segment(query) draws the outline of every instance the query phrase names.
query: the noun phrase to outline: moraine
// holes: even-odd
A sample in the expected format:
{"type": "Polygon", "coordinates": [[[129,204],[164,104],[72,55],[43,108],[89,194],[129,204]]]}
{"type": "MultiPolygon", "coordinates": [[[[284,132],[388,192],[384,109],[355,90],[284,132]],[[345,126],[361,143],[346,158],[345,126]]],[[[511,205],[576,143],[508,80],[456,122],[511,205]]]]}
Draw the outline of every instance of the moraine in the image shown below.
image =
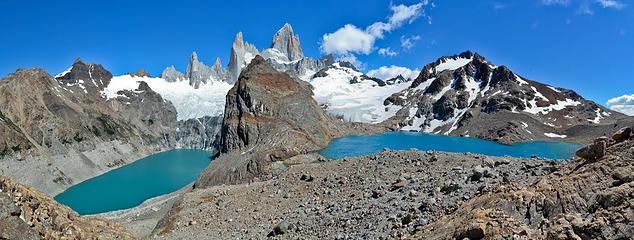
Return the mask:
{"type": "Polygon", "coordinates": [[[413,148],[425,151],[430,150],[450,152],[464,152],[475,153],[493,156],[509,156],[521,158],[525,158],[534,156],[553,159],[569,159],[574,157],[575,151],[580,148],[580,145],[572,143],[544,141],[532,142],[524,142],[511,145],[505,145],[490,141],[474,138],[440,135],[436,135],[413,132],[389,132],[384,134],[365,136],[354,136],[346,137],[334,140],[324,149],[320,153],[325,156],[334,159],[340,159],[346,157],[353,157],[366,155],[379,152],[385,148],[397,150],[405,150],[413,148]]]}
{"type": "Polygon", "coordinates": [[[87,180],[78,184],[55,196],[55,200],[68,206],[82,215],[100,213],[130,208],[138,205],[148,199],[175,191],[194,181],[198,175],[210,162],[211,152],[200,150],[192,150],[180,149],[155,154],[139,160],[133,163],[87,180]]]}

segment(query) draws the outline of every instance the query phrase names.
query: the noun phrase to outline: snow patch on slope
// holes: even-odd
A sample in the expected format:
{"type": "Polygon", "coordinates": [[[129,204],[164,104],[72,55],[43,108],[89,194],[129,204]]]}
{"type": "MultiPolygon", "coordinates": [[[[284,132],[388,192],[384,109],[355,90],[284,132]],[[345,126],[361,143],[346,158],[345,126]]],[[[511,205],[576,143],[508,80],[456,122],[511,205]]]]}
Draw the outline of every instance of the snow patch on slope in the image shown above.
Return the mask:
{"type": "Polygon", "coordinates": [[[449,58],[451,59],[447,59],[442,63],[435,67],[437,73],[439,73],[445,70],[454,70],[459,68],[467,64],[473,60],[469,58],[461,58],[453,59],[449,58]]]}
{"type": "Polygon", "coordinates": [[[120,96],[117,92],[124,90],[128,90],[132,91],[137,89],[140,81],[144,81],[149,85],[151,89],[160,94],[163,98],[172,102],[177,111],[177,120],[184,120],[206,116],[219,116],[223,114],[225,103],[225,97],[228,91],[231,89],[232,85],[223,81],[212,80],[205,84],[201,84],[198,89],[190,85],[188,81],[167,82],[165,79],[159,78],[135,77],[128,75],[114,76],[108,86],[102,91],[102,95],[108,99],[120,96]]]}
{"type": "Polygon", "coordinates": [[[567,135],[561,135],[554,133],[544,133],[544,135],[550,138],[567,138],[567,135]]]}
{"type": "Polygon", "coordinates": [[[554,110],[558,111],[563,109],[569,106],[576,106],[581,104],[581,102],[575,100],[569,99],[564,100],[566,101],[562,101],[558,100],[556,104],[552,104],[548,106],[544,107],[538,107],[536,103],[537,101],[533,99],[534,100],[527,101],[526,106],[527,106],[525,110],[523,111],[533,114],[538,114],[540,113],[545,115],[554,110]]]}
{"type": "Polygon", "coordinates": [[[71,67],[66,70],[54,76],[54,78],[58,78],[62,77],[67,74],[70,73],[73,67],[71,67]]]}

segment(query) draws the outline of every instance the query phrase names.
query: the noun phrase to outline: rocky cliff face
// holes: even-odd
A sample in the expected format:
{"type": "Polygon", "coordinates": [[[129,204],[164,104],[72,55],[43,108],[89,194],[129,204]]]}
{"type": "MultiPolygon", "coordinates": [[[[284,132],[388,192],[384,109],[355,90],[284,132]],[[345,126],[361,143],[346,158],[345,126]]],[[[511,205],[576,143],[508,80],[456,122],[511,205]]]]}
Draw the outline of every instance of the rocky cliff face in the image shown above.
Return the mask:
{"type": "Polygon", "coordinates": [[[294,34],[291,24],[286,23],[274,36],[272,42],[271,48],[277,50],[281,53],[286,57],[288,61],[293,61],[298,60],[304,58],[303,52],[301,48],[300,43],[299,36],[294,34]]]}
{"type": "Polygon", "coordinates": [[[198,88],[202,84],[204,84],[212,80],[222,81],[227,79],[228,73],[222,69],[221,63],[219,57],[216,61],[212,67],[206,66],[203,62],[199,61],[196,52],[193,52],[191,56],[187,67],[187,71],[185,77],[189,79],[190,85],[198,88]]]}
{"type": "Polygon", "coordinates": [[[318,150],[326,146],[331,139],[351,133],[363,127],[345,123],[326,114],[322,110],[312,97],[311,87],[307,83],[275,70],[261,56],[257,56],[242,73],[238,81],[227,95],[227,100],[222,127],[216,145],[220,155],[200,176],[196,184],[198,188],[217,184],[241,182],[259,177],[265,177],[272,172],[271,164],[299,154],[318,150]]]}
{"type": "Polygon", "coordinates": [[[580,152],[583,158],[576,159],[544,177],[539,182],[530,185],[516,184],[507,184],[496,187],[461,205],[452,214],[435,220],[414,238],[424,236],[429,239],[442,239],[467,238],[471,239],[494,238],[565,239],[630,239],[634,234],[634,213],[633,209],[634,179],[634,140],[628,131],[622,131],[612,139],[604,138],[597,139],[590,147],[594,148],[598,145],[604,146],[591,154],[580,152]]]}
{"type": "Polygon", "coordinates": [[[391,121],[397,128],[404,130],[421,131],[440,134],[465,135],[507,143],[522,141],[563,138],[578,141],[583,133],[573,130],[575,126],[601,126],[606,128],[602,133],[615,130],[611,126],[632,120],[624,115],[610,110],[583,98],[573,91],[547,85],[521,77],[504,66],[495,66],[477,53],[465,52],[458,55],[443,57],[432,63],[425,66],[418,77],[413,81],[410,87],[394,94],[384,101],[385,108],[396,107],[401,109],[391,121]]]}
{"type": "Polygon", "coordinates": [[[254,57],[260,53],[254,45],[244,41],[242,32],[238,32],[231,47],[230,58],[228,66],[228,70],[230,74],[229,83],[235,83],[243,68],[245,68],[254,57]]]}
{"type": "Polygon", "coordinates": [[[175,137],[177,142],[177,147],[200,149],[213,149],[214,147],[213,143],[221,128],[223,119],[222,116],[217,116],[213,117],[209,116],[198,118],[178,121],[175,133],[175,137]]]}
{"type": "Polygon", "coordinates": [[[8,178],[0,177],[0,239],[134,239],[133,235],[126,230],[123,226],[98,218],[86,217],[82,217],[78,214],[67,207],[58,203],[49,196],[32,188],[24,186],[8,178]]]}

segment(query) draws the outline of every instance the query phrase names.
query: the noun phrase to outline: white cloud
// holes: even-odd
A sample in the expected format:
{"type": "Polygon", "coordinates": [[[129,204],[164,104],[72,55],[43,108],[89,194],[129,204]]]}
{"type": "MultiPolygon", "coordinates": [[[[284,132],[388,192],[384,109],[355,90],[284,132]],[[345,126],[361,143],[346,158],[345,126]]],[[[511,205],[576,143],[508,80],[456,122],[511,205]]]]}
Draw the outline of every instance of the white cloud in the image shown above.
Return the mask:
{"type": "Polygon", "coordinates": [[[407,37],[405,36],[401,36],[401,45],[404,49],[408,49],[408,50],[412,48],[419,39],[420,41],[420,36],[416,35],[416,36],[407,37]]]}
{"type": "Polygon", "coordinates": [[[388,17],[387,22],[376,22],[367,27],[365,30],[351,24],[347,24],[333,33],[324,34],[322,38],[321,50],[328,54],[333,53],[338,55],[361,54],[367,55],[371,53],[375,50],[374,44],[376,39],[381,39],[385,37],[385,34],[403,26],[406,23],[412,23],[418,18],[425,15],[423,11],[424,7],[429,4],[429,0],[422,0],[421,2],[408,6],[402,4],[398,5],[390,5],[390,9],[393,13],[388,17]]]}
{"type": "Polygon", "coordinates": [[[358,53],[369,54],[373,49],[375,37],[351,24],[347,24],[335,32],[323,35],[323,42],[321,46],[321,50],[329,54],[332,53],[343,55],[350,53],[358,53]]]}
{"type": "Polygon", "coordinates": [[[570,0],[541,0],[542,4],[547,5],[557,5],[568,6],[570,4],[570,0]]]}
{"type": "Polygon", "coordinates": [[[615,0],[597,0],[597,4],[598,2],[600,6],[604,8],[613,8],[620,9],[626,6],[625,5],[625,4],[619,2],[615,0]]]}
{"type": "Polygon", "coordinates": [[[387,48],[380,48],[378,51],[379,55],[383,56],[387,56],[392,57],[397,55],[398,53],[394,51],[389,47],[387,48]]]}
{"type": "Polygon", "coordinates": [[[387,80],[396,77],[400,75],[407,79],[408,78],[414,79],[419,75],[420,71],[417,69],[412,70],[408,68],[399,66],[391,65],[393,66],[386,67],[388,66],[383,66],[377,69],[371,70],[367,73],[368,76],[375,77],[380,79],[387,80]]]}
{"type": "Polygon", "coordinates": [[[429,3],[426,1],[424,1],[410,6],[406,6],[402,4],[389,6],[393,13],[388,19],[388,22],[376,22],[371,25],[365,30],[377,38],[383,38],[385,32],[389,32],[395,29],[401,27],[405,23],[411,23],[419,17],[423,15],[422,10],[423,7],[429,3]]]}
{"type": "Polygon", "coordinates": [[[608,100],[607,104],[609,108],[615,111],[621,112],[628,115],[633,116],[634,116],[634,94],[630,94],[632,95],[625,95],[608,100]]]}

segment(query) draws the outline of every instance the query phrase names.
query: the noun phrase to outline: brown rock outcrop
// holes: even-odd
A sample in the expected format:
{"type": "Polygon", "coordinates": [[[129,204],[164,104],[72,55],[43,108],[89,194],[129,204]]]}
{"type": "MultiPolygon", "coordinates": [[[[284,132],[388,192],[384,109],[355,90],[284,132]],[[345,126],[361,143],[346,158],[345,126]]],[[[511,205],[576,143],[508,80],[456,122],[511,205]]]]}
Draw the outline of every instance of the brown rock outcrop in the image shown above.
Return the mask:
{"type": "Polygon", "coordinates": [[[369,125],[346,123],[326,114],[312,97],[312,90],[310,85],[272,68],[263,58],[258,55],[241,74],[237,83],[228,93],[223,122],[219,137],[215,145],[221,154],[200,176],[195,186],[200,187],[224,183],[236,183],[259,177],[265,177],[272,172],[270,163],[283,160],[304,153],[316,151],[326,146],[331,139],[349,134],[371,131],[369,125]]]}
{"type": "Polygon", "coordinates": [[[134,239],[133,235],[127,231],[124,227],[118,224],[112,223],[100,218],[90,217],[82,217],[78,214],[67,207],[58,203],[49,196],[30,187],[24,186],[8,178],[0,177],[0,239],[117,239],[134,239]]]}
{"type": "Polygon", "coordinates": [[[502,185],[466,202],[453,213],[435,220],[415,236],[423,236],[427,239],[448,239],[468,237],[472,239],[498,239],[518,237],[528,237],[528,239],[631,239],[634,234],[634,147],[634,141],[630,140],[619,143],[606,141],[602,138],[591,145],[607,146],[605,155],[590,161],[583,159],[576,159],[532,185],[512,184],[502,185]]]}

